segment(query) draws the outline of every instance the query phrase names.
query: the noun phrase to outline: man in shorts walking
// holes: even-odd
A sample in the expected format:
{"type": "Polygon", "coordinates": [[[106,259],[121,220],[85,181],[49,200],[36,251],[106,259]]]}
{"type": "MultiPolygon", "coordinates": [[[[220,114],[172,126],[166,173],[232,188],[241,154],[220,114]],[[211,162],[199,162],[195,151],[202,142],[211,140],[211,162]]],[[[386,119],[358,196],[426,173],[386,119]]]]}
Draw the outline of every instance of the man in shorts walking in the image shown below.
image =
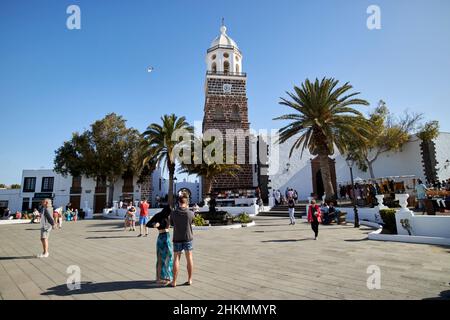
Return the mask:
{"type": "Polygon", "coordinates": [[[140,229],[140,233],[138,237],[142,237],[143,236],[147,237],[148,235],[148,229],[146,226],[148,222],[148,218],[149,210],[150,205],[148,203],[146,199],[144,199],[140,204],[140,216],[139,221],[140,229]]]}
{"type": "Polygon", "coordinates": [[[170,218],[171,224],[174,227],[173,236],[174,260],[172,288],[177,286],[177,279],[180,263],[181,254],[184,250],[186,256],[188,276],[188,281],[183,285],[192,285],[193,267],[194,269],[193,258],[193,236],[192,225],[194,217],[194,213],[189,210],[189,198],[184,194],[178,198],[178,203],[179,205],[177,209],[171,212],[170,218]]]}
{"type": "Polygon", "coordinates": [[[52,217],[53,211],[52,202],[49,198],[42,201],[41,221],[40,222],[41,230],[40,228],[41,234],[41,241],[43,249],[43,253],[36,256],[39,258],[49,258],[48,243],[48,239],[51,231],[55,223],[52,217]]]}

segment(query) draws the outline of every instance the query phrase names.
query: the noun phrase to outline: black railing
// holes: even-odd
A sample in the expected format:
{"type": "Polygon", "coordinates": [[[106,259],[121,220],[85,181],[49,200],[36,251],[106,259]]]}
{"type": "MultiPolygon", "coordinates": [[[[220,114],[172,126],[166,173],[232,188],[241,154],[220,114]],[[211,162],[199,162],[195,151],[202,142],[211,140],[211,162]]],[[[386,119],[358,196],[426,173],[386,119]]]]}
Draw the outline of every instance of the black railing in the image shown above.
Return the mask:
{"type": "Polygon", "coordinates": [[[241,72],[232,72],[214,71],[207,71],[207,75],[212,75],[229,76],[235,76],[244,77],[248,74],[241,72]]]}

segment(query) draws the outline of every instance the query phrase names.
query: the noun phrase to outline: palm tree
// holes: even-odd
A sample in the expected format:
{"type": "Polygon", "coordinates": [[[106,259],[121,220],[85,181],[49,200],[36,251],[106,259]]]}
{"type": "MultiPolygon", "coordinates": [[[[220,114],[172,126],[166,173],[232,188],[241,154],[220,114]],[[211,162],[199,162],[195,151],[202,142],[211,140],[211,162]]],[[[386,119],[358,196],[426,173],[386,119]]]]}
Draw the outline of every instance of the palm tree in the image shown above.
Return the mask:
{"type": "Polygon", "coordinates": [[[181,164],[180,173],[194,174],[205,179],[203,187],[207,194],[211,194],[213,183],[217,182],[217,178],[222,175],[227,175],[236,178],[241,168],[238,164],[226,164],[226,155],[224,154],[223,163],[218,163],[213,160],[215,154],[208,155],[203,152],[208,145],[215,142],[206,142],[195,136],[192,145],[192,152],[190,164],[181,164]],[[197,144],[202,146],[201,153],[195,152],[198,149],[193,146],[197,144]],[[199,157],[201,157],[201,162],[199,158],[199,157]]]}
{"type": "Polygon", "coordinates": [[[143,134],[144,139],[143,148],[146,155],[143,161],[144,164],[154,162],[156,166],[163,164],[169,173],[169,190],[168,199],[169,205],[173,206],[173,184],[176,165],[175,158],[176,145],[180,142],[176,141],[173,141],[172,138],[177,130],[184,130],[192,132],[193,128],[188,124],[185,117],[178,117],[174,114],[169,115],[165,115],[161,118],[162,124],[153,123],[149,125],[147,129],[143,134]]]}
{"type": "Polygon", "coordinates": [[[295,94],[287,92],[291,100],[281,98],[280,104],[294,109],[295,113],[284,115],[273,120],[291,120],[289,124],[279,130],[280,136],[278,142],[283,143],[293,137],[297,136],[289,154],[290,158],[295,150],[301,147],[301,157],[306,148],[313,155],[318,155],[322,177],[327,200],[335,198],[335,192],[332,182],[328,157],[333,154],[335,146],[343,155],[348,147],[348,141],[366,141],[370,128],[368,122],[360,112],[350,106],[357,105],[370,105],[366,100],[353,98],[360,93],[346,93],[353,88],[348,82],[342,86],[338,86],[339,81],[332,78],[323,78],[320,82],[317,78],[314,83],[306,79],[300,88],[294,85],[295,94]]]}

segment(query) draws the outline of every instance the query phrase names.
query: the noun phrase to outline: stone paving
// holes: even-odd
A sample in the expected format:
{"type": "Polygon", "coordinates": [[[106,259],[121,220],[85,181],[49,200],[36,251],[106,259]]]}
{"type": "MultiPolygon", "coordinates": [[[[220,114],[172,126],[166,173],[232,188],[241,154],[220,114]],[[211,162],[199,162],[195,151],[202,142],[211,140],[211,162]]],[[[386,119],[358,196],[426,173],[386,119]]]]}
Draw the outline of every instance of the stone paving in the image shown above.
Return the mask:
{"type": "MultiPolygon", "coordinates": [[[[366,228],[356,229],[351,226],[321,226],[319,241],[314,241],[308,224],[302,221],[295,226],[288,226],[288,218],[261,217],[256,219],[257,227],[229,230],[195,231],[195,281],[192,287],[162,288],[155,285],[155,231],[147,238],[137,238],[137,233],[123,231],[121,221],[96,220],[65,223],[62,230],[53,230],[50,239],[50,258],[41,260],[33,257],[40,251],[39,225],[0,225],[0,299],[195,299],[205,300],[272,299],[424,299],[450,298],[450,247],[371,241],[367,240],[367,235],[371,230],[366,228]],[[69,291],[66,284],[69,276],[66,268],[75,264],[81,268],[81,290],[69,291]],[[371,290],[367,289],[367,268],[371,265],[377,265],[381,271],[381,290],[371,290]]],[[[185,262],[183,258],[179,284],[186,281],[185,262]]]]}

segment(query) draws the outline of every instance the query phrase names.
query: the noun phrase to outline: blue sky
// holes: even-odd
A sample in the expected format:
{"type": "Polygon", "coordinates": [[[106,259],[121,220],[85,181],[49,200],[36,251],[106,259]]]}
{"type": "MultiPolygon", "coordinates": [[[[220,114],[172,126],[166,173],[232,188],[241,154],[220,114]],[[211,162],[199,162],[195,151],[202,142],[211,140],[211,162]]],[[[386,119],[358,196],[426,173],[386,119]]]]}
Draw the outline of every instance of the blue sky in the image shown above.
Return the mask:
{"type": "Polygon", "coordinates": [[[248,74],[249,117],[253,128],[277,128],[281,125],[271,119],[288,111],[278,104],[279,97],[306,78],[327,76],[350,82],[373,106],[382,98],[397,115],[406,109],[425,113],[426,119],[440,119],[442,131],[450,131],[448,111],[450,98],[450,0],[344,0],[303,1],[299,0],[237,0],[217,1],[195,0],[133,0],[129,1],[97,0],[72,1],[58,0],[1,0],[0,5],[0,107],[1,111],[0,162],[0,183],[19,183],[22,169],[52,168],[55,150],[76,131],[81,131],[111,111],[121,114],[128,120],[128,125],[142,130],[165,113],[185,115],[190,122],[201,121],[204,101],[205,55],[209,44],[219,33],[221,18],[225,18],[229,34],[238,44],[244,55],[243,68],[248,74]],[[66,25],[66,9],[71,3],[81,7],[81,30],[67,30],[66,25]],[[382,29],[370,31],[366,28],[367,6],[375,4],[381,8],[382,29]],[[145,71],[150,64],[156,70],[150,74],[145,71]]]}

